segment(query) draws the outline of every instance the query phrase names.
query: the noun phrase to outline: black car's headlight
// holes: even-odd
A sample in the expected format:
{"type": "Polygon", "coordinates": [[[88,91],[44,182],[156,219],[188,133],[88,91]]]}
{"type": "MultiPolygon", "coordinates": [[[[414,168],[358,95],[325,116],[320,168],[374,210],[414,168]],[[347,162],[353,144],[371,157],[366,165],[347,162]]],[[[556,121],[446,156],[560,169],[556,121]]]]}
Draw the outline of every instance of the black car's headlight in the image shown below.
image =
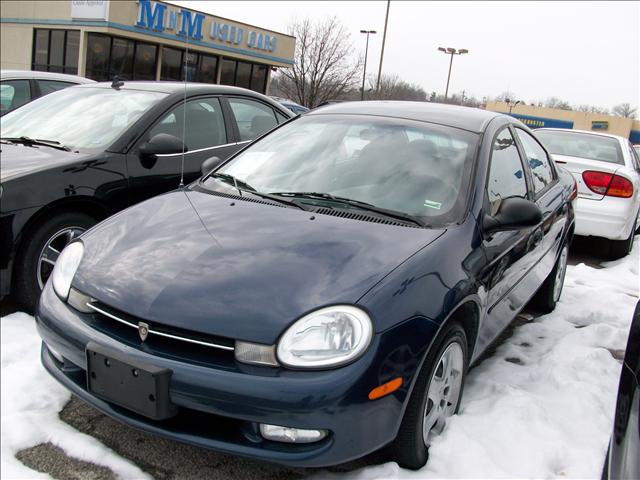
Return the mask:
{"type": "Polygon", "coordinates": [[[302,369],[316,369],[329,368],[344,365],[353,361],[363,354],[369,345],[373,334],[372,323],[367,313],[357,307],[345,305],[338,305],[320,309],[301,318],[288,328],[278,343],[276,351],[278,362],[287,367],[302,369]]]}
{"type": "Polygon", "coordinates": [[[62,300],[67,301],[71,287],[71,283],[76,272],[81,262],[84,251],[84,247],[81,241],[76,241],[66,246],[61,253],[57,260],[52,273],[52,281],[54,290],[62,300]]]}

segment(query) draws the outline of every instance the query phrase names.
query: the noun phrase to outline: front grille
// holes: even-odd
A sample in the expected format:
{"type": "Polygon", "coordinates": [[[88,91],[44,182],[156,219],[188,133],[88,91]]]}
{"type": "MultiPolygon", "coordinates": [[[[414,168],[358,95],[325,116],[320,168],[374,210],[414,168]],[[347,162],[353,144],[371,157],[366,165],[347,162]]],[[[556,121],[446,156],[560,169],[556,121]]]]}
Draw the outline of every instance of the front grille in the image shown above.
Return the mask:
{"type": "Polygon", "coordinates": [[[86,305],[95,313],[85,317],[90,326],[118,341],[151,354],[205,365],[230,366],[229,362],[233,360],[234,340],[227,338],[164,325],[138,318],[113,308],[101,302],[94,300],[86,305]],[[143,341],[139,332],[141,322],[148,330],[148,336],[143,341]]]}

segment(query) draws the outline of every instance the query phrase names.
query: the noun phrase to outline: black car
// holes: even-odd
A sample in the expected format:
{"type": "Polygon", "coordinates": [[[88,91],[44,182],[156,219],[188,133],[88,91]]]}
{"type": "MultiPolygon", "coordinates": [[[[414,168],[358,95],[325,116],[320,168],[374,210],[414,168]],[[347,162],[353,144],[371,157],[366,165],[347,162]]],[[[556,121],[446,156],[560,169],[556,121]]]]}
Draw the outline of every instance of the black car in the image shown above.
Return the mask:
{"type": "Polygon", "coordinates": [[[135,427],[195,445],[284,464],[317,467],[345,462],[387,446],[400,466],[419,469],[427,459],[427,448],[458,409],[468,368],[533,297],[541,310],[551,311],[560,299],[574,224],[575,182],[569,172],[555,166],[546,151],[523,124],[508,116],[482,110],[418,102],[354,102],[315,109],[271,131],[206,176],[181,189],[142,202],[97,225],[64,249],[37,306],[36,324],[43,341],[42,360],[46,369],[69,390],[105,413],[135,427]]]}
{"type": "Polygon", "coordinates": [[[214,85],[154,82],[113,82],[76,86],[50,94],[2,117],[1,124],[0,297],[13,292],[19,302],[27,309],[33,308],[59,254],[70,241],[102,219],[132,204],[178,187],[181,181],[181,171],[184,163],[184,184],[200,177],[203,161],[214,155],[224,160],[255,138],[293,116],[291,112],[264,95],[240,88],[214,85]]]}
{"type": "Polygon", "coordinates": [[[620,378],[614,422],[613,431],[602,475],[603,479],[640,479],[640,302],[638,302],[633,316],[620,378]]]}

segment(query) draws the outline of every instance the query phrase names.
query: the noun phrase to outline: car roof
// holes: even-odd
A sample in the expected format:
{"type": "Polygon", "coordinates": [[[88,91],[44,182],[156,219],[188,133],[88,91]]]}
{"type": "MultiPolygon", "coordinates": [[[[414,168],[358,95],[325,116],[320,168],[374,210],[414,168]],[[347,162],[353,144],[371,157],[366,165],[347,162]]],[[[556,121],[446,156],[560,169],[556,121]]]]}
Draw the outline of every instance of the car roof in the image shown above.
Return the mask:
{"type": "Polygon", "coordinates": [[[559,131],[571,133],[575,133],[588,134],[598,136],[613,138],[623,142],[628,139],[621,136],[615,135],[613,134],[597,132],[593,131],[576,129],[554,128],[539,128],[534,131],[559,131]]]}
{"type": "Polygon", "coordinates": [[[399,118],[441,124],[474,132],[482,132],[490,121],[498,117],[504,117],[514,121],[512,117],[496,112],[474,108],[429,102],[407,101],[362,101],[360,102],[343,102],[326,105],[310,111],[306,116],[331,114],[350,115],[369,115],[399,118]]]}
{"type": "Polygon", "coordinates": [[[95,83],[95,81],[81,76],[59,73],[38,71],[22,70],[4,70],[0,70],[0,80],[19,79],[31,79],[54,80],[65,81],[80,84],[95,83]]]}
{"type": "MultiPolygon", "coordinates": [[[[122,85],[118,88],[122,90],[135,90],[161,92],[170,94],[178,92],[184,92],[185,90],[190,93],[196,93],[200,91],[204,93],[235,94],[249,94],[258,96],[272,100],[268,97],[257,92],[238,87],[215,84],[188,82],[158,81],[132,81],[122,80],[122,85]]],[[[89,85],[82,85],[75,88],[112,88],[112,82],[100,82],[89,85]]]]}

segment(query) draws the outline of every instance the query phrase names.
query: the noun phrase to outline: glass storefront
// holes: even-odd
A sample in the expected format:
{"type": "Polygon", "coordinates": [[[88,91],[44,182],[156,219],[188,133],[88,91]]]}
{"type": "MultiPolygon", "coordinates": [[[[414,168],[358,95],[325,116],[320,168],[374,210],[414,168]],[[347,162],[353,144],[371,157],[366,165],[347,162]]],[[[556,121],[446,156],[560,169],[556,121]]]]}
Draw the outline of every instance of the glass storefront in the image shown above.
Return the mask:
{"type": "Polygon", "coordinates": [[[185,67],[184,62],[186,62],[186,67],[187,81],[205,83],[216,83],[218,57],[202,53],[191,51],[187,52],[183,50],[167,47],[163,47],[160,80],[183,81],[185,67]]]}
{"type": "Polygon", "coordinates": [[[34,36],[32,60],[32,69],[38,71],[47,71],[59,73],[77,74],[78,70],[79,46],[80,32],[76,30],[42,29],[34,29],[34,36]]]}
{"type": "Polygon", "coordinates": [[[86,69],[85,76],[98,81],[105,81],[112,80],[116,75],[125,80],[155,80],[157,59],[157,45],[124,38],[94,33],[89,33],[87,37],[86,69]]]}
{"type": "Polygon", "coordinates": [[[222,58],[221,69],[220,84],[233,85],[253,90],[262,93],[266,92],[267,66],[262,64],[257,64],[226,58],[222,58]]]}
{"type": "MultiPolygon", "coordinates": [[[[209,54],[191,49],[187,50],[116,36],[93,32],[88,32],[86,36],[86,52],[85,77],[100,81],[111,81],[116,75],[123,80],[156,80],[158,61],[160,57],[160,80],[171,81],[184,81],[230,85],[254,90],[265,94],[269,65],[253,63],[209,54]]],[[[78,69],[80,30],[35,29],[32,62],[33,69],[56,72],[77,74],[78,69]]]]}

